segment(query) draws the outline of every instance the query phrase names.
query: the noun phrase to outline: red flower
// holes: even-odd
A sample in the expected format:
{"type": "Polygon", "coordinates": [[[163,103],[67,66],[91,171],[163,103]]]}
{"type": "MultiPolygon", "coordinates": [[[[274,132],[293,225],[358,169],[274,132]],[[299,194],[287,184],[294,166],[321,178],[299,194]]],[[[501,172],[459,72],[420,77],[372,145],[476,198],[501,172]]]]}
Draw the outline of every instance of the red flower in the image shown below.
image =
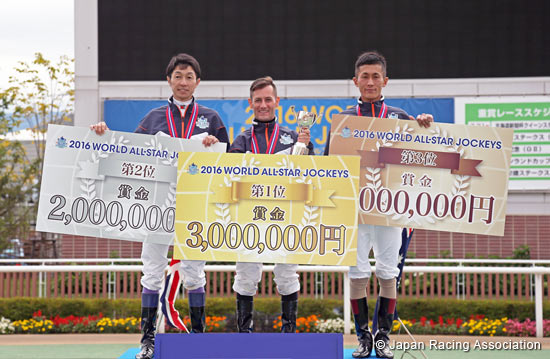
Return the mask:
{"type": "Polygon", "coordinates": [[[427,318],[423,316],[420,318],[421,326],[425,326],[425,323],[427,319],[427,318]]]}

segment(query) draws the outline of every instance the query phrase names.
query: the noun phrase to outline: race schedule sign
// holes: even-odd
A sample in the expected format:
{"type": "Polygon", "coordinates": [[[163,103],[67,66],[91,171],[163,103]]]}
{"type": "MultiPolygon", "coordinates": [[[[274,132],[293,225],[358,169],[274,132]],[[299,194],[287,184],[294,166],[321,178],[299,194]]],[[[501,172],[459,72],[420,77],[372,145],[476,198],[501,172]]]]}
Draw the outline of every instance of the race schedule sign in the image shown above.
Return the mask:
{"type": "Polygon", "coordinates": [[[445,231],[503,236],[504,231],[509,169],[512,146],[513,130],[507,129],[434,123],[428,128],[421,128],[415,121],[336,115],[333,119],[331,133],[330,154],[361,155],[361,167],[359,199],[359,223],[379,225],[431,229],[445,231]]]}
{"type": "Polygon", "coordinates": [[[455,117],[457,121],[470,125],[485,126],[514,129],[514,134],[510,172],[510,190],[547,190],[550,186],[550,101],[548,97],[533,96],[511,97],[481,97],[471,98],[465,97],[457,98],[455,102],[455,117]]]}
{"type": "Polygon", "coordinates": [[[39,231],[139,241],[147,241],[164,244],[171,244],[174,237],[175,203],[178,153],[184,151],[210,151],[225,152],[226,144],[216,144],[206,149],[199,140],[175,139],[163,134],[149,135],[110,131],[100,136],[87,128],[53,125],[49,125],[48,130],[36,228],[39,231]]]}
{"type": "Polygon", "coordinates": [[[356,265],[357,208],[359,169],[359,158],[355,156],[340,156],[328,157],[250,154],[180,153],[178,167],[176,227],[176,238],[174,246],[174,258],[215,261],[351,265],[356,265]]]}

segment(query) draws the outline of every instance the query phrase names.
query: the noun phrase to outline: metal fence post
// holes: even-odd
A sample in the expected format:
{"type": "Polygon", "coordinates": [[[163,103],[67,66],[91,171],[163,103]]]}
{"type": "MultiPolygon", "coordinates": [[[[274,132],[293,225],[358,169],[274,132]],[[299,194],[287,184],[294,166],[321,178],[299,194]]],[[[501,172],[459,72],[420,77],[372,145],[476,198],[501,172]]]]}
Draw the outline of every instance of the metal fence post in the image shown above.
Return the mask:
{"type": "Polygon", "coordinates": [[[45,272],[39,272],[38,289],[38,294],[39,298],[41,298],[45,297],[45,279],[44,281],[45,272]]]}
{"type": "Polygon", "coordinates": [[[315,287],[315,298],[318,299],[323,299],[324,293],[324,273],[322,272],[316,272],[314,273],[315,287]]]}
{"type": "Polygon", "coordinates": [[[543,338],[543,303],[542,296],[543,298],[542,273],[535,273],[535,309],[536,331],[536,338],[543,338]]]}
{"type": "MultiPolygon", "coordinates": [[[[465,273],[456,273],[456,277],[457,295],[457,299],[465,299],[465,273]]],[[[463,267],[462,263],[458,263],[458,267],[463,267]]]]}
{"type": "Polygon", "coordinates": [[[107,275],[108,275],[107,280],[107,286],[108,298],[111,299],[116,299],[116,273],[114,272],[108,272],[107,275]]]}
{"type": "Polygon", "coordinates": [[[350,310],[351,312],[350,295],[350,287],[349,270],[344,272],[344,279],[343,283],[344,291],[344,296],[343,300],[344,300],[343,306],[344,310],[343,316],[344,322],[344,334],[351,334],[351,328],[350,324],[351,318],[350,310]]]}
{"type": "MultiPolygon", "coordinates": [[[[43,298],[46,297],[46,278],[45,280],[46,273],[42,271],[40,273],[39,271],[38,290],[38,294],[39,298],[43,298]]],[[[45,266],[45,262],[42,262],[41,265],[44,266],[45,266]]]]}

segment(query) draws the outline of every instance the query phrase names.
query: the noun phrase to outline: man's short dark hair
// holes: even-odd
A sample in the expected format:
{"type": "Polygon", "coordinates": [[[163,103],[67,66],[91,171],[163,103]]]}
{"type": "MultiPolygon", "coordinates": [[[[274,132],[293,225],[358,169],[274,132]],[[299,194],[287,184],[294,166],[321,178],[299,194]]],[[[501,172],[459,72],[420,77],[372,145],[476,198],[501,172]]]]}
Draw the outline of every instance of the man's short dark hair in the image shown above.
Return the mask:
{"type": "Polygon", "coordinates": [[[277,97],[277,90],[272,78],[269,76],[265,76],[267,77],[262,77],[255,80],[253,82],[250,87],[250,97],[252,100],[253,94],[253,92],[257,90],[262,89],[268,86],[272,86],[274,93],[275,97],[277,97]]]}
{"type": "Polygon", "coordinates": [[[385,57],[376,51],[369,51],[361,54],[357,59],[355,63],[355,76],[357,73],[360,67],[364,65],[380,64],[382,68],[383,74],[386,77],[386,70],[387,66],[385,57]]]}
{"type": "Polygon", "coordinates": [[[174,56],[173,56],[168,65],[166,69],[166,76],[171,78],[172,73],[178,66],[182,65],[185,67],[189,66],[193,69],[195,73],[197,78],[200,79],[201,77],[201,71],[199,63],[194,57],[188,54],[184,53],[180,53],[174,56]]]}

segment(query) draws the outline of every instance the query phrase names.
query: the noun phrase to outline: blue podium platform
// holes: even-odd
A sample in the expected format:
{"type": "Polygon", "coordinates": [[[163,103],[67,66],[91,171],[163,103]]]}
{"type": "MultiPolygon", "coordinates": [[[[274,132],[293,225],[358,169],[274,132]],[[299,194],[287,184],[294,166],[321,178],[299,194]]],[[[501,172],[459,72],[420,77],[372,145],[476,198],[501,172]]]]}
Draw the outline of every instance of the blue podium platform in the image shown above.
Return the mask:
{"type": "MultiPolygon", "coordinates": [[[[248,334],[230,333],[211,333],[199,335],[179,334],[157,334],[155,342],[155,359],[244,359],[344,359],[343,335],[336,333],[302,333],[292,334],[270,333],[252,333],[248,334]]],[[[122,355],[119,359],[132,359],[138,351],[134,347],[122,355]]]]}
{"type": "MultiPolygon", "coordinates": [[[[157,344],[154,359],[168,359],[175,358],[204,359],[209,358],[226,359],[249,358],[262,359],[301,359],[306,358],[325,359],[353,359],[352,354],[355,349],[343,349],[343,334],[308,334],[304,333],[293,334],[266,333],[262,334],[210,333],[200,335],[178,334],[157,334],[157,344]]],[[[130,348],[117,359],[134,359],[140,348],[130,348]]],[[[377,359],[374,349],[368,359],[377,359]]]]}
{"type": "Polygon", "coordinates": [[[236,333],[213,333],[205,335],[168,334],[160,334],[156,335],[155,359],[178,359],[182,358],[197,359],[215,358],[220,359],[244,359],[248,358],[261,359],[298,359],[343,358],[343,334],[338,334],[302,333],[298,334],[260,333],[241,334],[236,333]]]}

